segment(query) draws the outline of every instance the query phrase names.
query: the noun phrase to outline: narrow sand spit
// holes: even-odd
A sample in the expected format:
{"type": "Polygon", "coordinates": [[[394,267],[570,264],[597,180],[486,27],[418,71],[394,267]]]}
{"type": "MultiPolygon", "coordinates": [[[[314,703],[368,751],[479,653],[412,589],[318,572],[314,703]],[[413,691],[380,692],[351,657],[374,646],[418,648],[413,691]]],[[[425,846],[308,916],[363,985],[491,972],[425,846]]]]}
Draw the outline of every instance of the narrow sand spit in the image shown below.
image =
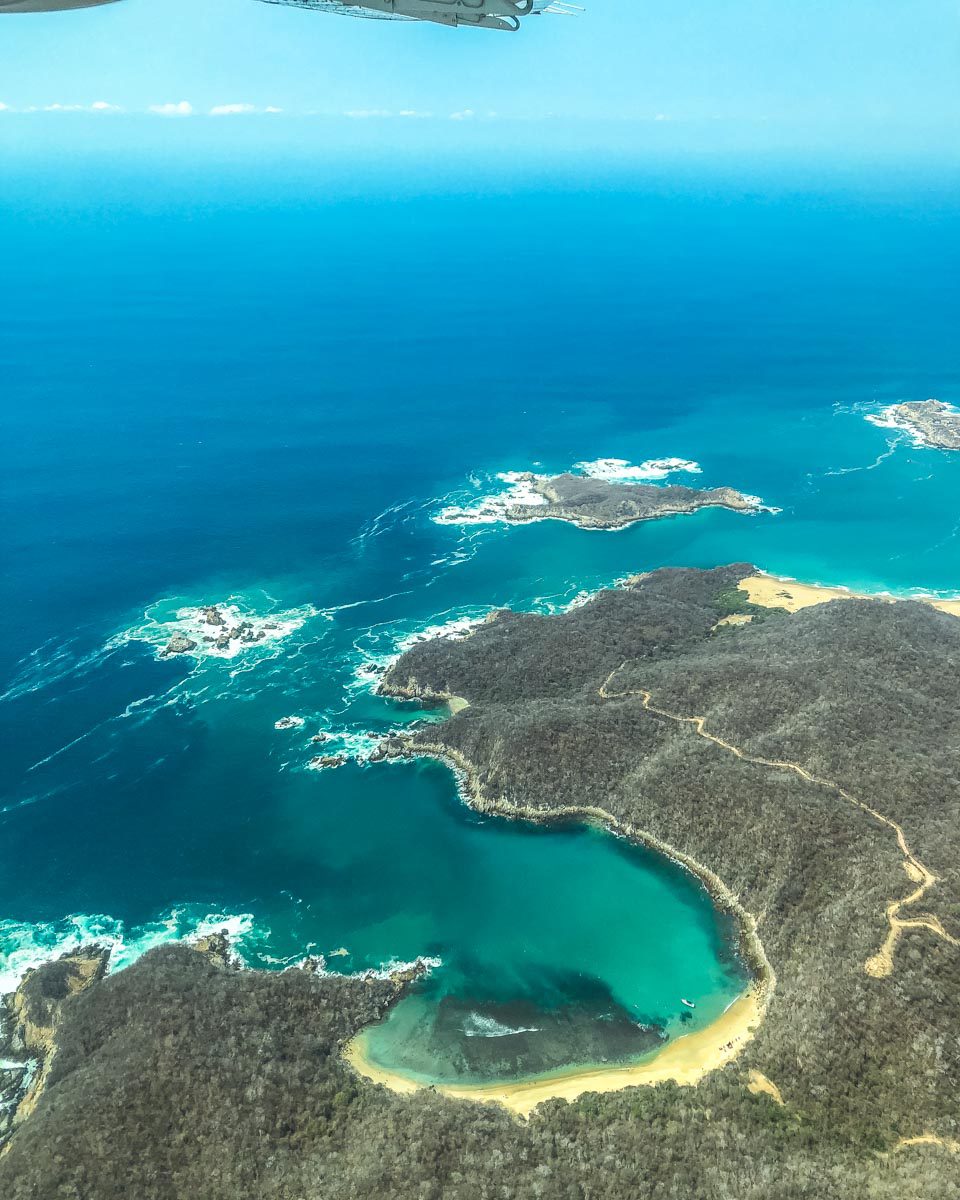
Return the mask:
{"type": "MultiPolygon", "coordinates": [[[[718,1019],[705,1028],[676,1038],[645,1060],[628,1066],[574,1068],[533,1079],[476,1086],[436,1085],[436,1090],[448,1096],[482,1102],[500,1103],[518,1115],[527,1116],[543,1101],[560,1098],[571,1101],[588,1092],[610,1092],[633,1086],[650,1085],[670,1081],[685,1085],[696,1084],[707,1074],[735,1058],[761,1022],[765,1005],[761,988],[751,985],[718,1019]]],[[[365,1056],[362,1032],[345,1048],[344,1057],[358,1073],[399,1093],[411,1093],[427,1085],[375,1066],[365,1056]]]]}
{"type": "MultiPolygon", "coordinates": [[[[803,583],[759,572],[740,581],[737,588],[745,593],[750,602],[759,606],[783,608],[792,613],[804,608],[840,599],[876,599],[895,604],[898,598],[855,592],[844,587],[830,587],[803,583]]],[[[924,602],[941,611],[960,617],[960,598],[940,599],[924,596],[910,597],[924,602]]]]}
{"type": "Polygon", "coordinates": [[[954,946],[960,946],[960,940],[949,933],[936,915],[926,914],[903,918],[900,914],[903,909],[916,903],[935,885],[939,878],[923,864],[911,849],[901,826],[834,782],[814,775],[799,764],[790,761],[770,759],[751,754],[705,729],[706,718],[672,713],[653,704],[652,694],[644,689],[616,692],[609,690],[613,679],[628,663],[624,663],[611,674],[599,690],[600,698],[613,700],[630,697],[640,697],[646,710],[659,717],[692,726],[698,735],[723,750],[750,764],[793,772],[806,782],[832,791],[895,833],[898,845],[904,856],[903,867],[909,879],[918,886],[906,896],[890,902],[885,909],[889,929],[882,947],[863,964],[866,973],[875,978],[888,977],[894,969],[894,954],[903,930],[924,928],[954,946]]]}

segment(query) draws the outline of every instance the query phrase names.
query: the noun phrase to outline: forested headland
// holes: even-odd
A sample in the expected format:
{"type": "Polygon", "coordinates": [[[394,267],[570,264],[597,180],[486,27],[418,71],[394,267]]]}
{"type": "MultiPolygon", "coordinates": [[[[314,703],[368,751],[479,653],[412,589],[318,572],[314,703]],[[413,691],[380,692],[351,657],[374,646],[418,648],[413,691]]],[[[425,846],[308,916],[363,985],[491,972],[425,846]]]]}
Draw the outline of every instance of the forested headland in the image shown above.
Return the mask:
{"type": "Polygon", "coordinates": [[[544,1104],[525,1122],[498,1108],[428,1092],[400,1097],[353,1074],[340,1052],[354,1032],[380,1017],[398,993],[396,983],[324,976],[301,970],[271,973],[240,970],[223,957],[180,946],[157,949],[123,972],[71,989],[54,963],[30,977],[33,1000],[53,1028],[56,1047],[36,1110],[14,1130],[0,1163],[0,1193],[12,1197],[268,1197],[605,1200],[651,1196],[744,1200],[960,1196],[960,1057],[960,621],[920,603],[842,600],[789,614],[751,608],[735,584],[753,569],[743,565],[712,571],[663,570],[633,580],[561,616],[499,614],[466,639],[423,642],[406,653],[385,676],[383,690],[402,697],[462,696],[470,706],[386,749],[392,754],[451,754],[469,765],[473,798],[504,812],[592,807],[677,849],[716,873],[755,920],[778,984],[767,1015],[739,1057],[692,1088],[667,1084],[544,1104]],[[718,623],[733,612],[756,618],[744,625],[718,623]],[[890,969],[869,969],[886,948],[890,969]],[[756,1090],[761,1075],[776,1094],[756,1090]],[[928,1134],[942,1144],[910,1144],[928,1134]]]}

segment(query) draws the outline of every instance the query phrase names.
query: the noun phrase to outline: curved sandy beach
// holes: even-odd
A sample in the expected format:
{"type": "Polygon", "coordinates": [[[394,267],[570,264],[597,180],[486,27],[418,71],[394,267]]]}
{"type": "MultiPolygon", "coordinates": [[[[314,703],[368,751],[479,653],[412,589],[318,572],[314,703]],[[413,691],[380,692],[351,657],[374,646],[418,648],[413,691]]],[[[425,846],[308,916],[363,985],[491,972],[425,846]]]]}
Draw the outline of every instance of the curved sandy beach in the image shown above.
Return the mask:
{"type": "MultiPolygon", "coordinates": [[[[499,1103],[521,1116],[528,1116],[536,1106],[550,1099],[574,1100],[586,1092],[610,1092],[633,1086],[647,1086],[669,1081],[684,1085],[696,1084],[707,1074],[735,1058],[750,1039],[762,1020],[765,1003],[761,987],[752,983],[747,991],[734,1001],[718,1019],[705,1028],[678,1037],[643,1060],[631,1065],[589,1066],[515,1082],[490,1085],[434,1085],[436,1090],[448,1096],[482,1102],[499,1103]]],[[[359,1074],[398,1093],[409,1094],[428,1085],[375,1066],[364,1055],[364,1036],[363,1032],[349,1043],[343,1056],[359,1074]]]]}
{"type": "Polygon", "coordinates": [[[762,607],[776,607],[785,609],[790,612],[839,599],[875,599],[893,603],[908,598],[924,602],[941,611],[960,617],[960,597],[941,599],[931,596],[896,597],[859,592],[843,587],[832,587],[805,583],[759,572],[740,581],[737,587],[745,593],[750,602],[762,607]]]}

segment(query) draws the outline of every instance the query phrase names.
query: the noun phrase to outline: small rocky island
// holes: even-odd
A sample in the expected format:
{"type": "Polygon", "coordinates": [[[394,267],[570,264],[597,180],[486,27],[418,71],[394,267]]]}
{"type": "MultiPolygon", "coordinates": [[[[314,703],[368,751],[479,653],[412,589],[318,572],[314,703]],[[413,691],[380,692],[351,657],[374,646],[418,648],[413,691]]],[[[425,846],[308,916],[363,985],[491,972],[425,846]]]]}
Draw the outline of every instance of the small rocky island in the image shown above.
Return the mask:
{"type": "Polygon", "coordinates": [[[763,507],[759,499],[726,487],[700,489],[679,485],[660,485],[645,483],[623,483],[566,473],[553,477],[525,474],[518,479],[537,498],[530,502],[518,500],[506,505],[503,518],[512,523],[557,519],[572,523],[583,529],[598,530],[616,530],[637,522],[693,512],[709,507],[720,507],[742,513],[756,513],[763,507]]]}
{"type": "Polygon", "coordinates": [[[960,450],[960,411],[948,404],[936,399],[905,402],[886,407],[881,412],[868,418],[872,423],[884,428],[890,428],[905,431],[911,435],[916,445],[949,450],[960,450]]]}
{"type": "Polygon", "coordinates": [[[158,654],[162,658],[191,653],[201,648],[231,655],[239,649],[261,643],[277,633],[279,626],[276,622],[243,619],[235,611],[225,606],[209,605],[192,612],[187,611],[184,621],[188,628],[175,632],[158,654]]]}

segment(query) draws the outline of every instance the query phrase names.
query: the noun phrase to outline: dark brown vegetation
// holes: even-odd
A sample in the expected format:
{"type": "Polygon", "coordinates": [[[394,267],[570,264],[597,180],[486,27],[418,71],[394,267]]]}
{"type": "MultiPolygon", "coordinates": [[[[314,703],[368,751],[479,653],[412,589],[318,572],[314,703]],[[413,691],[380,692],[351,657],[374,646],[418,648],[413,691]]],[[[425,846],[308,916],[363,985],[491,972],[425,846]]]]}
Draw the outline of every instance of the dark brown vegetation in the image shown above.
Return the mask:
{"type": "Polygon", "coordinates": [[[921,906],[960,934],[960,621],[925,606],[849,600],[713,632],[718,617],[744,604],[735,584],[748,567],[711,572],[659,571],[561,617],[501,615],[466,640],[419,644],[388,673],[384,687],[399,694],[457,694],[472,704],[444,725],[416,734],[466,757],[489,801],[542,808],[594,805],[649,832],[715,870],[754,915],[779,983],[767,1018],[739,1059],[691,1089],[668,1085],[546,1104],[525,1124],[498,1109],[434,1095],[396,1096],[353,1075],[338,1055],[344,1040],[383,1011],[395,991],[382,982],[238,971],[185,948],[158,949],[134,966],[63,1000],[48,1082],[36,1112],[17,1129],[0,1164],[0,1194],[6,1198],[290,1198],[394,1197],[413,1200],[614,1200],[643,1197],[715,1200],[905,1200],[960,1197],[960,1157],[937,1145],[895,1149],[899,1139],[925,1133],[960,1139],[960,951],[925,929],[904,933],[890,978],[873,979],[863,969],[886,935],[885,906],[911,889],[893,832],[830,789],[805,783],[791,772],[746,764],[682,725],[645,711],[640,697],[601,698],[604,681],[611,696],[647,688],[664,710],[707,716],[707,729],[759,756],[795,760],[902,823],[916,855],[941,878],[921,906]],[[748,1070],[760,1070],[780,1088],[785,1105],[748,1091],[748,1070]]]}

